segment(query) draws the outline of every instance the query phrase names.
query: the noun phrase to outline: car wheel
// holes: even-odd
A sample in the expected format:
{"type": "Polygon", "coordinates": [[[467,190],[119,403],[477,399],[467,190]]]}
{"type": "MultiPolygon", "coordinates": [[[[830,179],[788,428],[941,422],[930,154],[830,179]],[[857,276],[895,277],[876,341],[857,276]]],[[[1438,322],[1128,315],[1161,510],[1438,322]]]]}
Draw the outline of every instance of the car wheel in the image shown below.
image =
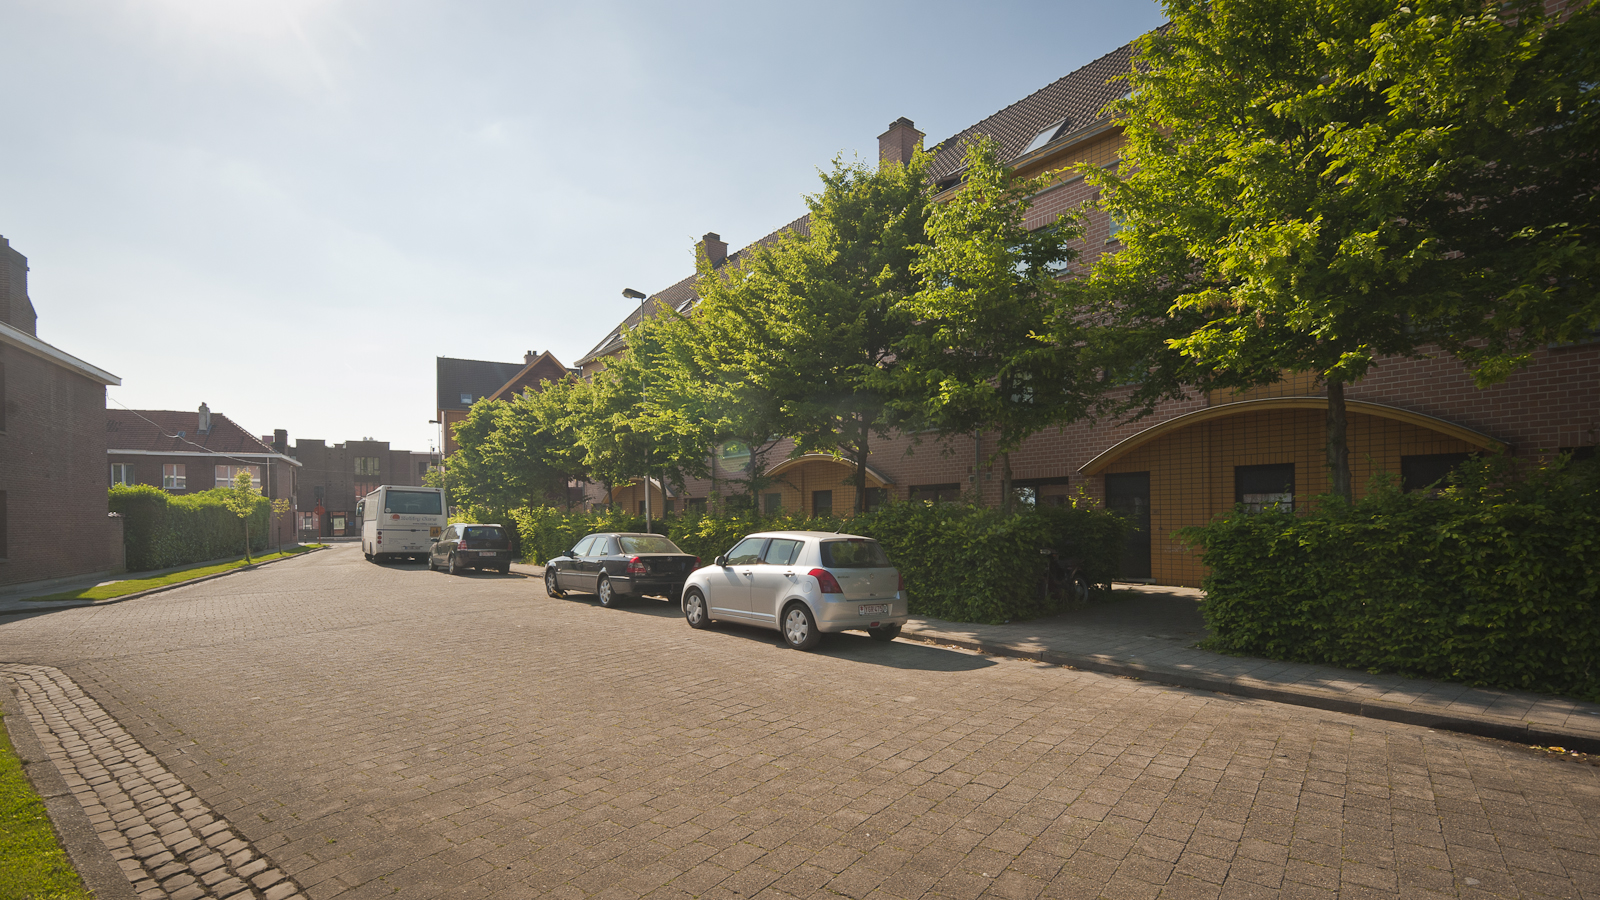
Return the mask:
{"type": "Polygon", "coordinates": [[[499,574],[504,575],[509,575],[511,570],[509,565],[511,564],[507,563],[501,565],[498,569],[499,574]]]}
{"type": "Polygon", "coordinates": [[[562,598],[566,594],[559,588],[558,573],[556,567],[552,565],[548,565],[545,570],[544,577],[545,588],[548,596],[555,598],[562,598]]]}
{"type": "Polygon", "coordinates": [[[781,632],[786,643],[792,648],[798,650],[809,650],[815,648],[821,640],[821,635],[811,611],[807,605],[801,602],[793,602],[785,609],[781,623],[781,632]]]}
{"type": "Polygon", "coordinates": [[[374,560],[373,554],[367,551],[365,546],[363,546],[363,553],[366,560],[370,562],[374,560]]]}
{"type": "Polygon", "coordinates": [[[699,590],[688,590],[683,595],[682,605],[687,623],[694,629],[707,629],[711,624],[708,604],[699,590]]]}
{"type": "Polygon", "coordinates": [[[900,634],[902,625],[898,624],[877,628],[868,628],[868,634],[872,639],[883,642],[891,642],[900,634]]]}
{"type": "Polygon", "coordinates": [[[430,553],[426,558],[425,557],[429,571],[437,571],[437,567],[434,563],[430,553]]]}
{"type": "Polygon", "coordinates": [[[458,564],[456,553],[451,553],[447,562],[447,568],[448,574],[455,576],[464,575],[465,569],[458,564]]]}
{"type": "Polygon", "coordinates": [[[1074,605],[1082,605],[1087,603],[1090,597],[1091,587],[1086,578],[1081,575],[1076,575],[1068,587],[1069,601],[1074,605]]]}
{"type": "Polygon", "coordinates": [[[619,599],[614,590],[608,577],[602,573],[598,581],[596,591],[600,605],[607,608],[615,608],[620,605],[619,599]]]}

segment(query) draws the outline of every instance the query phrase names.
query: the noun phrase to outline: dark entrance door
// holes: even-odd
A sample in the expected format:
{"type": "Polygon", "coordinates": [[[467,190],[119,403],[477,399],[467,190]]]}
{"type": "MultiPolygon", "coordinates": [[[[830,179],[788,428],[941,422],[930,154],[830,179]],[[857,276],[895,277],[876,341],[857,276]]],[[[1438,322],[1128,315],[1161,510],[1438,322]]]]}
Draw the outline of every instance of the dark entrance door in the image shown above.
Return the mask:
{"type": "Polygon", "coordinates": [[[1138,529],[1129,533],[1122,557],[1119,578],[1127,580],[1146,580],[1152,577],[1151,555],[1150,472],[1109,474],[1105,476],[1107,508],[1126,517],[1138,529]]]}

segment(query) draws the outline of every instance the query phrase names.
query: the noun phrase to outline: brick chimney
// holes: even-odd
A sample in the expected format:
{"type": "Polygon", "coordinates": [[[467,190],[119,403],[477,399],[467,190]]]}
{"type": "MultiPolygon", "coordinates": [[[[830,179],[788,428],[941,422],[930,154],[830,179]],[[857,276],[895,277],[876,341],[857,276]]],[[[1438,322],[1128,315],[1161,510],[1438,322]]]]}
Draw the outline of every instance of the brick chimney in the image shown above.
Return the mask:
{"type": "Polygon", "coordinates": [[[716,233],[708,232],[703,236],[702,240],[697,246],[697,256],[703,252],[713,268],[718,268],[726,261],[728,248],[728,244],[716,233]]]}
{"type": "Polygon", "coordinates": [[[272,438],[271,445],[275,451],[281,454],[287,452],[288,446],[287,433],[286,429],[275,429],[272,438]]]}
{"type": "Polygon", "coordinates": [[[211,412],[206,403],[202,402],[198,410],[198,420],[197,433],[202,434],[208,434],[211,430],[211,412]]]}
{"type": "Polygon", "coordinates": [[[916,129],[912,121],[903,116],[891,123],[887,131],[879,136],[880,154],[880,165],[891,163],[903,165],[909,162],[915,151],[921,147],[924,134],[916,129]]]}
{"type": "Polygon", "coordinates": [[[525,365],[531,365],[536,360],[538,356],[535,352],[530,350],[525,353],[525,365]]]}

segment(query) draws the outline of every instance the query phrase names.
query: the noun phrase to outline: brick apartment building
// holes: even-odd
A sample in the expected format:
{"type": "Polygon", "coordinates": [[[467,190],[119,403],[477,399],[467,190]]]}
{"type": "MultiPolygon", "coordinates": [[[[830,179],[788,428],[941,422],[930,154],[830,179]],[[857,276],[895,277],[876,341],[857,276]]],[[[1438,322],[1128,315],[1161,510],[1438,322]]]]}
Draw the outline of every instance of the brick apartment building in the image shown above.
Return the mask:
{"type": "Polygon", "coordinates": [[[442,357],[436,357],[436,424],[441,424],[443,455],[448,456],[456,450],[453,426],[465,420],[472,405],[480,399],[505,400],[529,388],[537,389],[545,381],[558,381],[569,374],[569,370],[549,352],[537,353],[528,350],[521,364],[442,357]]]}
{"type": "Polygon", "coordinates": [[[104,420],[107,385],[120,385],[120,379],[37,338],[37,315],[27,291],[27,258],[0,236],[0,585],[13,587],[61,578],[113,572],[122,566],[120,521],[109,519],[104,470],[106,435],[104,420]]]}
{"type": "Polygon", "coordinates": [[[231,487],[239,471],[249,471],[253,486],[270,499],[290,499],[291,511],[274,515],[268,543],[292,543],[297,539],[293,501],[300,462],[288,455],[282,440],[259,439],[224,415],[213,412],[202,402],[196,411],[106,409],[102,424],[112,484],[142,484],[156,486],[176,495],[231,487]]]}
{"type": "MultiPolygon", "coordinates": [[[[1016,487],[1026,502],[1060,503],[1079,489],[1144,523],[1123,561],[1126,579],[1198,586],[1203,571],[1194,553],[1171,536],[1178,527],[1205,522],[1239,502],[1291,502],[1327,491],[1324,448],[1326,396],[1321,386],[1301,376],[1267,388],[1234,394],[1199,394],[1165,405],[1137,423],[1073,424],[1037,435],[1011,456],[1016,487]]],[[[1545,348],[1527,367],[1496,387],[1478,390],[1459,364],[1450,359],[1384,359],[1363,381],[1346,387],[1350,458],[1358,497],[1375,471],[1399,474],[1407,484],[1427,484],[1471,453],[1494,449],[1533,459],[1563,450],[1591,453],[1600,436],[1600,346],[1600,341],[1545,348]]],[[[1129,70],[1133,49],[1125,45],[943,141],[929,171],[941,198],[954,193],[968,140],[979,134],[991,136],[1020,177],[1033,176],[1082,162],[1104,166],[1116,162],[1124,137],[1099,111],[1126,90],[1108,80],[1129,70]]],[[[889,498],[942,500],[970,492],[985,504],[999,505],[1000,479],[991,469],[992,436],[977,434],[918,446],[910,435],[877,442],[868,466],[869,505],[889,498]]],[[[783,480],[759,501],[767,510],[842,511],[855,507],[851,462],[814,455],[787,460],[769,470],[783,480]]],[[[652,296],[575,364],[590,375],[626,345],[625,329],[663,309],[688,310],[696,298],[693,274],[652,296]]],[[[714,478],[689,482],[678,495],[651,484],[654,510],[703,508],[721,477],[740,477],[749,457],[734,449],[713,461],[714,478]]],[[[1068,174],[1034,199],[1028,225],[1039,228],[1096,195],[1080,175],[1068,174]]],[[[1107,215],[1094,211],[1078,248],[1081,268],[1120,246],[1107,215]]],[[[900,118],[879,139],[881,160],[903,162],[924,138],[909,119],[900,118]]],[[[699,246],[715,267],[737,262],[751,247],[729,255],[720,235],[708,233],[699,246]]],[[[613,502],[642,511],[644,487],[638,483],[615,490],[613,502]]],[[[604,502],[603,488],[590,485],[587,502],[604,502]]],[[[792,447],[780,444],[769,458],[782,460],[792,447]]],[[[777,232],[807,228],[803,217],[777,232]]]]}
{"type": "Polygon", "coordinates": [[[297,481],[298,526],[303,537],[336,537],[354,534],[356,503],[381,484],[400,485],[420,485],[435,459],[431,453],[391,449],[389,442],[366,439],[330,445],[320,439],[299,439],[289,453],[303,465],[297,481]]]}

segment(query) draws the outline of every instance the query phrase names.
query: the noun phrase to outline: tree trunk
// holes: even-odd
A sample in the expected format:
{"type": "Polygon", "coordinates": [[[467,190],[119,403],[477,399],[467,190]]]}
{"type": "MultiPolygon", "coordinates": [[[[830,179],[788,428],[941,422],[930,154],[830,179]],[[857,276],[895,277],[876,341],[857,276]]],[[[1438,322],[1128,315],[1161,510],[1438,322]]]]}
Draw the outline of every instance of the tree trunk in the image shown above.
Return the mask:
{"type": "Polygon", "coordinates": [[[249,543],[250,543],[248,525],[248,517],[245,517],[241,520],[244,527],[245,547],[244,545],[246,561],[247,563],[251,562],[250,548],[249,543]]]}
{"type": "Polygon", "coordinates": [[[1329,381],[1327,385],[1328,405],[1326,421],[1326,452],[1331,492],[1349,501],[1353,500],[1346,433],[1347,429],[1346,407],[1343,382],[1329,381]]]}
{"type": "Polygon", "coordinates": [[[854,479],[856,492],[855,503],[855,514],[865,513],[867,508],[866,497],[866,470],[865,463],[869,452],[868,445],[868,426],[864,417],[858,417],[859,428],[858,439],[856,443],[856,470],[854,474],[854,479]]]}
{"type": "Polygon", "coordinates": [[[1009,513],[1013,511],[1015,504],[1015,498],[1012,483],[1013,479],[1010,455],[1009,451],[1001,453],[1002,467],[1002,502],[1001,507],[1003,511],[1009,513]]]}

